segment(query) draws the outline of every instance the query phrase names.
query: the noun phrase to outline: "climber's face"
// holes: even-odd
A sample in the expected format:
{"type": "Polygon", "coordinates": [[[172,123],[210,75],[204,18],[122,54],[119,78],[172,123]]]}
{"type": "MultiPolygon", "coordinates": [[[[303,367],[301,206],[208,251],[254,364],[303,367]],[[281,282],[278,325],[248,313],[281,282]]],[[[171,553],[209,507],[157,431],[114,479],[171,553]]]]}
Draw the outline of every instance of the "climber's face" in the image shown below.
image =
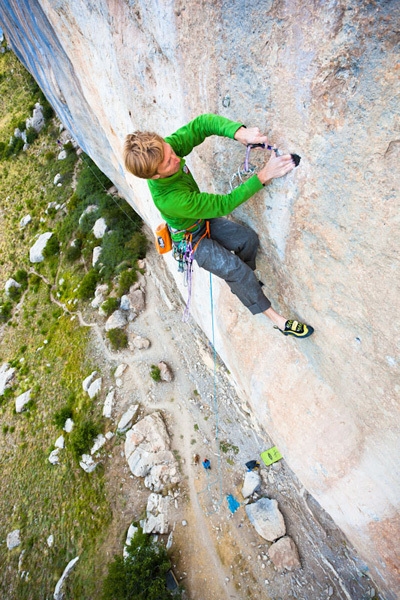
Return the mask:
{"type": "Polygon", "coordinates": [[[163,142],[164,156],[163,160],[160,164],[157,170],[157,174],[151,179],[165,178],[175,174],[179,171],[180,165],[180,159],[175,153],[169,143],[163,142]]]}

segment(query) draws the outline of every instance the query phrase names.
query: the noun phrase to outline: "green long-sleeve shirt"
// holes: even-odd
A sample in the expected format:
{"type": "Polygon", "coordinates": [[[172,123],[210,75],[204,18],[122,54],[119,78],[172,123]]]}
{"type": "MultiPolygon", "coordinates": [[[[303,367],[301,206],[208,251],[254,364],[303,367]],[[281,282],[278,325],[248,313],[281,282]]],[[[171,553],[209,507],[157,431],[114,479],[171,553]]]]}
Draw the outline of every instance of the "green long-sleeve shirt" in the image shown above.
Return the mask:
{"type": "Polygon", "coordinates": [[[236,132],[242,125],[241,123],[233,122],[226,118],[211,114],[207,114],[199,116],[171,135],[165,138],[165,142],[169,144],[181,160],[180,168],[178,172],[170,177],[147,180],[153,200],[162,217],[172,228],[180,230],[186,229],[200,219],[208,219],[227,215],[238,206],[246,201],[263,187],[258,177],[254,175],[228,194],[215,194],[200,192],[199,188],[188,168],[183,157],[188,155],[194,147],[200,144],[210,135],[219,135],[233,139],[236,132]]]}

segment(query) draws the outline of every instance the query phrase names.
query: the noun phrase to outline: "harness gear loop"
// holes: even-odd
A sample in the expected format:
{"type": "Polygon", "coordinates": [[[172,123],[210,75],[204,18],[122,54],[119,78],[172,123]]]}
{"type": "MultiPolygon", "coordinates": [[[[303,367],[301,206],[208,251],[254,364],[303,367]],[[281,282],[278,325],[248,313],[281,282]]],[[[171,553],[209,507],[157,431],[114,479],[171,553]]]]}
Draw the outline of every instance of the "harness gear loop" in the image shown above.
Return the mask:
{"type": "Polygon", "coordinates": [[[186,231],[184,239],[178,242],[174,242],[173,247],[173,256],[178,262],[178,272],[184,272],[184,284],[188,289],[188,298],[183,317],[183,321],[187,321],[190,313],[190,308],[192,288],[192,282],[193,260],[194,254],[200,242],[206,237],[210,237],[210,225],[208,219],[205,222],[205,231],[203,234],[193,247],[192,242],[193,234],[190,230],[190,228],[186,231]]]}

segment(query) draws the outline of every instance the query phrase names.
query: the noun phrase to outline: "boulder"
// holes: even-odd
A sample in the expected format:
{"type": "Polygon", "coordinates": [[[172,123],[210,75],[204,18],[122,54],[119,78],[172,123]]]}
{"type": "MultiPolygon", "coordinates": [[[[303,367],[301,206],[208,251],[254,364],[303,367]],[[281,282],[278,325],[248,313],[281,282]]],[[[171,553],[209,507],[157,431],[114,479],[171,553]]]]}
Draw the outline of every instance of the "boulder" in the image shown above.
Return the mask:
{"type": "Polygon", "coordinates": [[[56,448],[63,449],[65,445],[65,443],[64,436],[62,435],[58,437],[54,444],[56,448]]]}
{"type": "Polygon", "coordinates": [[[105,331],[109,331],[112,329],[123,329],[127,325],[128,319],[127,321],[126,311],[116,310],[107,320],[105,324],[105,331]]]}
{"type": "Polygon", "coordinates": [[[91,306],[94,308],[99,308],[104,301],[108,293],[108,285],[106,284],[102,284],[98,286],[97,285],[95,292],[95,296],[92,302],[91,301],[91,306]]]}
{"type": "Polygon", "coordinates": [[[171,382],[173,378],[172,372],[168,366],[165,362],[161,361],[157,365],[160,370],[160,374],[161,380],[167,382],[171,382]]]}
{"type": "Polygon", "coordinates": [[[59,464],[59,448],[57,448],[51,452],[48,458],[49,462],[54,465],[59,464]]]}
{"type": "Polygon", "coordinates": [[[67,158],[67,154],[66,150],[62,150],[58,155],[57,159],[60,160],[65,160],[67,158]]]}
{"type": "Polygon", "coordinates": [[[5,286],[5,291],[8,296],[11,288],[17,288],[17,289],[21,287],[21,285],[16,281],[12,278],[10,278],[6,281],[5,286]]]}
{"type": "Polygon", "coordinates": [[[278,571],[282,571],[286,570],[291,571],[301,568],[301,563],[296,545],[290,536],[285,536],[273,543],[268,550],[268,554],[274,566],[278,571]]]}
{"type": "Polygon", "coordinates": [[[51,533],[51,535],[49,535],[46,541],[48,546],[49,547],[51,548],[53,546],[54,542],[54,537],[51,533]]]}
{"type": "Polygon", "coordinates": [[[83,470],[88,473],[90,473],[96,468],[97,464],[93,459],[91,455],[85,454],[83,454],[81,458],[80,465],[83,470]]]}
{"type": "Polygon", "coordinates": [[[21,541],[20,536],[20,530],[16,529],[8,534],[6,540],[7,548],[10,550],[20,545],[21,541]]]}
{"type": "Polygon", "coordinates": [[[31,389],[30,389],[25,392],[17,397],[15,400],[15,409],[17,413],[21,413],[24,409],[25,405],[30,401],[30,397],[31,389]]]}
{"type": "Polygon", "coordinates": [[[122,310],[129,311],[130,309],[130,304],[129,297],[126,295],[122,295],[120,301],[120,309],[122,310]]]}
{"type": "Polygon", "coordinates": [[[141,289],[133,289],[133,285],[130,289],[129,294],[126,295],[129,301],[130,307],[134,312],[138,313],[144,310],[145,306],[145,295],[141,289]]]}
{"type": "Polygon", "coordinates": [[[33,128],[39,133],[45,125],[45,121],[43,113],[43,108],[38,101],[34,106],[32,117],[26,119],[26,129],[33,128]]]}
{"type": "Polygon", "coordinates": [[[71,560],[67,565],[61,577],[57,583],[56,586],[55,591],[53,596],[54,600],[63,600],[64,596],[62,589],[64,585],[66,579],[72,569],[76,563],[79,559],[79,555],[77,557],[71,560]]]}
{"type": "Polygon", "coordinates": [[[53,180],[53,184],[59,186],[61,186],[62,176],[59,172],[54,178],[53,180]]]}
{"type": "Polygon", "coordinates": [[[94,212],[98,211],[98,206],[96,205],[90,205],[86,207],[86,208],[82,213],[80,216],[79,221],[79,225],[81,224],[85,216],[94,212]]]}
{"type": "Polygon", "coordinates": [[[127,536],[123,551],[123,556],[125,560],[128,556],[128,552],[127,549],[136,533],[137,533],[138,529],[134,524],[131,524],[128,530],[127,535],[127,536]]]}
{"type": "Polygon", "coordinates": [[[107,225],[105,220],[102,216],[102,218],[97,219],[92,229],[94,237],[97,239],[101,239],[103,237],[107,230],[107,225]]]}
{"type": "Polygon", "coordinates": [[[131,426],[133,420],[137,414],[139,408],[139,404],[135,404],[130,407],[122,416],[118,424],[117,429],[117,433],[123,433],[127,431],[131,426]]]}
{"type": "Polygon", "coordinates": [[[94,443],[92,448],[90,452],[92,456],[94,454],[100,450],[106,442],[106,439],[104,435],[103,434],[100,434],[94,439],[94,443]]]}
{"type": "Polygon", "coordinates": [[[153,493],[149,495],[146,510],[147,517],[143,524],[143,532],[148,534],[153,533],[164,534],[168,534],[168,512],[171,499],[168,495],[164,497],[159,494],[153,493]]]}
{"type": "Polygon", "coordinates": [[[94,379],[97,375],[97,371],[93,371],[89,376],[85,378],[82,384],[82,387],[85,392],[88,392],[90,386],[94,380],[94,379]]]}
{"type": "Polygon", "coordinates": [[[107,395],[103,406],[103,411],[102,413],[105,418],[111,418],[112,413],[113,401],[114,403],[115,390],[111,390],[107,395]]]}
{"type": "Polygon", "coordinates": [[[134,337],[131,343],[135,348],[140,349],[148,349],[150,346],[150,341],[146,338],[139,336],[135,336],[137,337],[134,337]]]}
{"type": "Polygon", "coordinates": [[[5,390],[6,390],[13,378],[15,373],[15,368],[11,367],[10,367],[8,363],[3,363],[0,368],[0,396],[3,395],[5,390]]]}
{"type": "Polygon", "coordinates": [[[95,267],[99,260],[102,252],[102,248],[101,246],[97,246],[93,248],[92,261],[92,266],[95,267]]]}
{"type": "Polygon", "coordinates": [[[91,399],[95,398],[100,392],[101,391],[102,383],[102,378],[98,378],[92,382],[87,391],[88,394],[91,399]]]}
{"type": "Polygon", "coordinates": [[[248,517],[259,535],[265,539],[272,542],[285,535],[286,529],[282,513],[280,511],[276,500],[264,497],[252,504],[248,504],[245,508],[248,517]]]}
{"type": "Polygon", "coordinates": [[[43,251],[47,244],[48,240],[52,237],[53,233],[51,232],[46,232],[39,236],[37,240],[30,250],[30,255],[29,253],[31,263],[39,263],[44,260],[43,251]]]}
{"type": "Polygon", "coordinates": [[[261,478],[260,474],[256,471],[250,471],[246,472],[243,486],[242,491],[242,495],[244,499],[252,495],[255,491],[259,489],[261,482],[261,478]]]}
{"type": "Polygon", "coordinates": [[[63,429],[65,432],[70,433],[72,430],[74,426],[74,423],[72,419],[70,418],[68,418],[65,422],[63,429]]]}
{"type": "Polygon", "coordinates": [[[32,220],[32,219],[31,215],[28,214],[20,220],[19,224],[21,228],[23,228],[27,226],[32,220]]]}
{"type": "Polygon", "coordinates": [[[120,378],[125,371],[127,367],[127,365],[123,363],[116,368],[114,375],[115,379],[120,378]]]}
{"type": "Polygon", "coordinates": [[[176,461],[173,453],[169,450],[170,446],[170,440],[163,420],[160,413],[155,412],[136,423],[126,434],[125,447],[125,455],[132,473],[136,476],[145,478],[145,486],[154,491],[161,491],[165,486],[178,483],[180,479],[176,461]]]}

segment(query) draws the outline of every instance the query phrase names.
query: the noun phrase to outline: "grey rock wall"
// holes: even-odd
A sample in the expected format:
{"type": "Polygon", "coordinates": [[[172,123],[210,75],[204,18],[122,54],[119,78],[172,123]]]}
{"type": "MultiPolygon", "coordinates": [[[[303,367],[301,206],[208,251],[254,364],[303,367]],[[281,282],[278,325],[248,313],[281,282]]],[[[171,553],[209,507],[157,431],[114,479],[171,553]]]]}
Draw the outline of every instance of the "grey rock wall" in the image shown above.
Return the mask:
{"type": "MultiPolygon", "coordinates": [[[[398,598],[400,586],[396,547],[399,534],[399,362],[398,205],[400,144],[397,70],[395,65],[399,3],[389,0],[317,0],[307,3],[300,0],[219,0],[215,2],[136,0],[1,0],[0,24],[18,56],[33,74],[61,118],[81,146],[117,186],[152,228],[160,221],[145,183],[125,174],[120,155],[125,134],[135,129],[154,129],[164,136],[201,112],[215,112],[262,128],[279,148],[300,154],[303,162],[295,172],[265,189],[234,213],[235,218],[256,228],[261,240],[259,268],[274,307],[284,314],[299,316],[314,325],[317,334],[302,343],[279,335],[263,316],[251,317],[223,283],[212,280],[217,350],[227,364],[240,393],[252,411],[255,425],[269,432],[292,469],[358,549],[388,599],[398,598]]],[[[227,192],[231,176],[243,159],[243,149],[230,140],[208,139],[188,161],[203,190],[227,192]]],[[[211,319],[208,274],[195,271],[193,315],[211,337],[211,319]]],[[[166,260],[182,293],[186,294],[172,258],[166,260]]]]}

